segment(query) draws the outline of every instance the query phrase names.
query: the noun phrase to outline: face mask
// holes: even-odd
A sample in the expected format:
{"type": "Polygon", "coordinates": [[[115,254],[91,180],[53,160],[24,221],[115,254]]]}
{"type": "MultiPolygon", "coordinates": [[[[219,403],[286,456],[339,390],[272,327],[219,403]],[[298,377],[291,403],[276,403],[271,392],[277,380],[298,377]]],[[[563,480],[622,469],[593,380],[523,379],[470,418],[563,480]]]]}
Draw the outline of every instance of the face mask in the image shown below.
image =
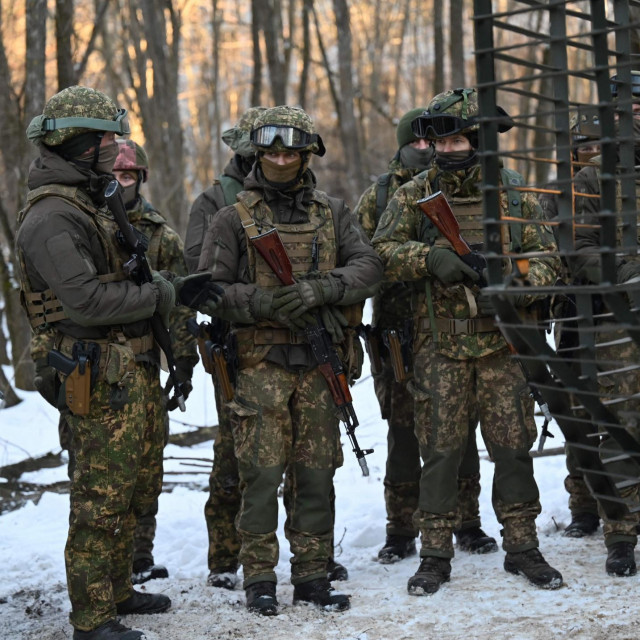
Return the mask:
{"type": "Polygon", "coordinates": [[[98,160],[95,164],[95,171],[98,173],[111,173],[119,152],[118,144],[114,141],[113,143],[99,148],[98,160]]]}
{"type": "Polygon", "coordinates": [[[409,144],[406,144],[400,150],[400,159],[403,165],[408,168],[412,168],[422,170],[426,169],[430,166],[434,153],[433,147],[431,147],[420,149],[413,147],[409,144]]]}
{"type": "Polygon", "coordinates": [[[468,151],[438,152],[436,150],[435,157],[435,161],[438,166],[439,167],[445,170],[455,170],[464,169],[472,165],[477,163],[476,150],[472,149],[468,151]]]}
{"type": "Polygon", "coordinates": [[[137,189],[138,187],[137,183],[135,183],[122,188],[122,196],[124,204],[128,207],[130,205],[134,204],[138,197],[137,189]]]}
{"type": "Polygon", "coordinates": [[[261,167],[265,177],[270,183],[279,184],[286,184],[292,182],[297,176],[302,162],[302,158],[295,159],[295,161],[285,165],[281,165],[273,162],[263,157],[260,160],[261,167]]]}

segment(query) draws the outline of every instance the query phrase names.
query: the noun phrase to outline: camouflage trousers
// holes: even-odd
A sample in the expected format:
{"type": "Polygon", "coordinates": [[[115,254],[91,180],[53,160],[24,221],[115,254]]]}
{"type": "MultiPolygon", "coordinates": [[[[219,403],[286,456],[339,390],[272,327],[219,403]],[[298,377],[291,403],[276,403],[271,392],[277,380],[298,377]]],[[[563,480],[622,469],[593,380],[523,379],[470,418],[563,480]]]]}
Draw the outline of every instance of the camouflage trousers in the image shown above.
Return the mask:
{"type": "MultiPolygon", "coordinates": [[[[636,440],[640,440],[640,402],[637,396],[640,392],[640,374],[637,369],[631,370],[620,370],[631,363],[636,364],[640,361],[640,353],[636,343],[631,342],[614,343],[598,349],[598,359],[612,363],[599,366],[602,370],[615,371],[598,377],[600,392],[616,414],[620,422],[636,440]],[[635,396],[632,400],[621,401],[635,396]]],[[[617,459],[623,450],[615,438],[615,434],[603,434],[600,445],[600,456],[606,471],[625,477],[638,477],[637,462],[633,459],[617,459]],[[605,461],[613,457],[612,463],[605,461]]],[[[618,520],[609,520],[601,509],[600,514],[604,522],[603,529],[606,545],[610,546],[618,542],[637,542],[636,526],[640,520],[638,512],[632,513],[628,511],[618,520]]],[[[639,487],[637,483],[617,490],[618,496],[637,508],[639,500],[639,487]]],[[[609,333],[598,336],[598,342],[607,341],[613,342],[615,338],[626,337],[622,331],[614,334],[609,333]]]]}
{"type": "Polygon", "coordinates": [[[151,509],[162,488],[162,469],[165,423],[162,393],[156,367],[138,364],[126,380],[123,390],[129,399],[122,409],[111,409],[112,387],[103,382],[97,382],[91,397],[90,413],[85,416],[68,415],[75,462],[71,482],[69,531],[65,552],[68,589],[72,607],[70,620],[75,629],[91,630],[116,616],[116,604],[130,596],[131,588],[132,540],[137,518],[151,509]]]}
{"type": "Polygon", "coordinates": [[[475,412],[480,422],[482,436],[495,467],[492,491],[492,503],[498,520],[503,527],[503,548],[507,551],[524,551],[538,546],[535,519],[540,512],[539,494],[533,473],[533,464],[529,451],[536,437],[536,428],[533,416],[533,404],[520,368],[506,349],[485,357],[455,360],[437,353],[428,339],[415,355],[413,386],[416,428],[423,464],[420,486],[419,507],[414,518],[422,538],[421,555],[449,558],[454,556],[452,534],[461,524],[457,495],[457,480],[470,432],[469,426],[475,412]]]}
{"type": "MultiPolygon", "coordinates": [[[[381,417],[388,422],[386,471],[384,481],[384,496],[387,515],[386,534],[413,537],[418,535],[413,519],[418,503],[420,487],[421,464],[418,440],[415,434],[414,404],[412,395],[408,387],[411,383],[396,383],[391,362],[384,360],[381,373],[373,375],[374,388],[381,410],[381,417]]],[[[459,469],[458,488],[458,504],[462,529],[480,525],[479,505],[480,485],[479,461],[475,433],[477,418],[470,421],[470,431],[466,450],[459,469]]]]}
{"type": "Polygon", "coordinates": [[[222,398],[219,385],[214,382],[214,392],[218,418],[218,432],[213,446],[214,458],[212,470],[209,479],[209,496],[205,504],[204,511],[209,543],[208,552],[208,570],[215,573],[234,572],[238,569],[238,556],[240,549],[240,539],[235,527],[235,519],[240,509],[241,499],[239,484],[238,462],[234,451],[231,412],[222,398]]]}
{"type": "Polygon", "coordinates": [[[262,361],[259,365],[241,370],[238,375],[235,398],[230,404],[234,446],[238,463],[242,501],[236,522],[241,541],[239,558],[244,570],[244,587],[260,581],[276,581],[275,567],[278,561],[279,549],[276,532],[278,524],[278,488],[286,471],[288,488],[284,532],[291,549],[291,583],[296,584],[326,576],[326,563],[332,552],[333,517],[331,505],[334,470],[343,463],[336,410],[325,380],[317,368],[308,372],[291,373],[272,363],[262,361]]]}
{"type": "MultiPolygon", "coordinates": [[[[156,517],[158,512],[158,499],[156,499],[147,512],[141,514],[137,519],[133,540],[133,562],[144,558],[153,561],[153,552],[154,542],[157,525],[156,517]]],[[[75,455],[72,444],[71,430],[68,423],[69,411],[61,411],[58,428],[61,448],[68,451],[69,460],[68,467],[68,476],[71,481],[75,466],[75,455]]],[[[164,410],[165,434],[165,447],[169,437],[169,414],[164,410]]]]}

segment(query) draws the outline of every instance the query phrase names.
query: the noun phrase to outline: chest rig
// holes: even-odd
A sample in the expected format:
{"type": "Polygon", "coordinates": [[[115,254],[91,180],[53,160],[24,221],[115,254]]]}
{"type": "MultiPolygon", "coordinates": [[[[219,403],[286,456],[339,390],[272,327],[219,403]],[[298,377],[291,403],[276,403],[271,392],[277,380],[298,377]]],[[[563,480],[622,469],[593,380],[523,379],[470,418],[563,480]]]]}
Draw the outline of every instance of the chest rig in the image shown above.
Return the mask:
{"type": "MultiPolygon", "coordinates": [[[[22,224],[35,204],[45,198],[58,198],[68,202],[87,215],[94,224],[101,247],[109,266],[108,272],[97,276],[101,283],[123,281],[126,277],[122,269],[124,262],[128,258],[115,242],[117,225],[106,207],[97,207],[88,195],[78,188],[65,185],[52,184],[43,186],[28,193],[26,206],[18,213],[18,225],[22,224]]],[[[37,329],[68,317],[59,301],[51,289],[35,292],[28,278],[25,259],[22,251],[18,250],[21,272],[21,303],[27,313],[32,329],[37,329]]]]}

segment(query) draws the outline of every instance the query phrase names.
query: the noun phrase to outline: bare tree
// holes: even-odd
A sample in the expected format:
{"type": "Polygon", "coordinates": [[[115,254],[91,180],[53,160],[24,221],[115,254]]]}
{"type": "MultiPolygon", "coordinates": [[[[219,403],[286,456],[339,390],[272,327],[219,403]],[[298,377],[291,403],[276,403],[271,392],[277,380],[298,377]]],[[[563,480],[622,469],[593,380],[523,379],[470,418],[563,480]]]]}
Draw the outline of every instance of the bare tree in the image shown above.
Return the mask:
{"type": "Polygon", "coordinates": [[[465,55],[463,14],[464,0],[450,0],[449,41],[449,58],[451,62],[450,86],[453,88],[466,86],[465,67],[463,62],[465,55]]]}
{"type": "Polygon", "coordinates": [[[433,13],[434,51],[434,74],[432,95],[436,95],[444,90],[444,51],[442,3],[438,0],[433,0],[433,13]]]}

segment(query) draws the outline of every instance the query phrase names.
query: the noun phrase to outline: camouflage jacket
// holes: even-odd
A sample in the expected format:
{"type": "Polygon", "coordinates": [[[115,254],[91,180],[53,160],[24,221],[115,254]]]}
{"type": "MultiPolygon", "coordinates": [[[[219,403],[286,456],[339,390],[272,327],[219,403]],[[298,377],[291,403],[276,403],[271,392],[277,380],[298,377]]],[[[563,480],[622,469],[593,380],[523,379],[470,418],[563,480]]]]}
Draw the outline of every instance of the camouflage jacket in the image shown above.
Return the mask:
{"type": "MultiPolygon", "coordinates": [[[[481,182],[480,167],[476,165],[465,171],[443,172],[434,168],[420,174],[397,190],[382,217],[373,239],[374,247],[385,262],[385,280],[412,282],[414,287],[414,324],[418,333],[421,318],[429,317],[465,320],[475,317],[479,288],[475,285],[459,283],[447,285],[432,277],[427,268],[427,257],[431,246],[437,241],[444,241],[415,202],[438,189],[442,190],[456,213],[456,203],[481,202],[480,186],[481,182]],[[430,304],[433,314],[428,312],[430,304]]],[[[426,335],[418,336],[417,349],[424,340],[433,339],[439,352],[454,359],[465,359],[487,356],[507,346],[498,329],[488,332],[454,334],[432,330],[426,335]]],[[[554,252],[556,248],[551,232],[546,226],[522,224],[520,246],[523,254],[530,252],[554,252]]],[[[550,254],[548,258],[532,257],[529,261],[528,282],[534,286],[550,285],[555,281],[560,259],[550,254]]],[[[542,212],[535,196],[531,193],[523,192],[521,210],[523,219],[543,219],[542,212]]],[[[509,211],[506,192],[502,192],[501,198],[503,216],[509,211]]]]}
{"type": "Polygon", "coordinates": [[[191,208],[185,237],[184,256],[189,273],[193,273],[197,270],[203,242],[207,229],[216,213],[222,208],[235,202],[235,197],[231,199],[226,197],[226,192],[236,194],[241,191],[244,179],[250,169],[246,159],[236,154],[228,163],[224,169],[222,175],[214,181],[212,185],[196,198],[191,208]]]}
{"type": "MultiPolygon", "coordinates": [[[[378,225],[380,217],[378,202],[380,188],[385,189],[385,206],[389,202],[399,187],[413,178],[420,170],[405,167],[396,155],[388,165],[387,181],[386,188],[377,181],[370,186],[361,196],[355,208],[354,212],[367,236],[372,239],[378,225]]],[[[393,328],[403,328],[405,321],[411,317],[411,289],[403,282],[384,284],[373,299],[373,326],[380,329],[393,328]]]]}
{"type": "MultiPolygon", "coordinates": [[[[127,210],[129,220],[134,227],[146,235],[149,240],[149,247],[147,251],[147,258],[152,269],[158,271],[166,270],[179,275],[188,275],[183,254],[183,244],[179,236],[167,223],[163,216],[153,208],[151,204],[141,196],[134,207],[127,210]]],[[[197,364],[196,345],[195,338],[187,331],[186,324],[188,319],[196,315],[194,311],[185,306],[176,306],[171,315],[170,331],[172,339],[174,358],[189,358],[193,364],[197,364]]]]}

